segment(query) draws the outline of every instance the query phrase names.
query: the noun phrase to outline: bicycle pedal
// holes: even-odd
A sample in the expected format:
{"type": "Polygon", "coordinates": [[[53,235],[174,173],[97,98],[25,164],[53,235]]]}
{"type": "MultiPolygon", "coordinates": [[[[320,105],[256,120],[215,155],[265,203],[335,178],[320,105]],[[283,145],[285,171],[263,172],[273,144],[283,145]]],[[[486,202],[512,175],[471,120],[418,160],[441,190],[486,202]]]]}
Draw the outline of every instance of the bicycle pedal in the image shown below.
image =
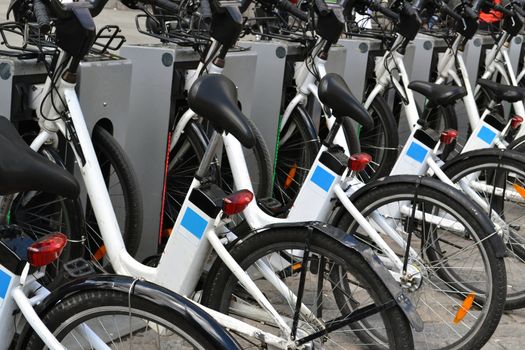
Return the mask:
{"type": "Polygon", "coordinates": [[[96,273],[92,264],[86,260],[82,258],[78,258],[64,264],[64,269],[69,276],[76,278],[96,273]]]}
{"type": "Polygon", "coordinates": [[[262,198],[258,200],[258,204],[261,209],[267,214],[273,216],[278,216],[285,213],[288,209],[288,208],[281,203],[281,202],[276,199],[272,197],[265,197],[267,198],[262,198]]]}

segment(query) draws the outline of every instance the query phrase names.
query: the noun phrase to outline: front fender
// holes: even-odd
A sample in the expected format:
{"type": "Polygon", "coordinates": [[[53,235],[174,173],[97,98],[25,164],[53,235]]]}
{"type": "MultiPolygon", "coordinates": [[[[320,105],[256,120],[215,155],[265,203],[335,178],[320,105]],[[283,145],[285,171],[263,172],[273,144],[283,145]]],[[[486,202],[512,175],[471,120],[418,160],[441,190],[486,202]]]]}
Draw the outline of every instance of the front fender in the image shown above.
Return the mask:
{"type": "MultiPolygon", "coordinates": [[[[115,290],[127,294],[132,290],[133,295],[137,296],[168,309],[184,318],[194,329],[199,330],[200,335],[207,336],[208,341],[219,349],[238,349],[239,347],[230,335],[210,316],[195,304],[183,297],[167,289],[152,283],[126,276],[114,275],[97,275],[79,278],[67,283],[53,291],[42,303],[35,307],[36,312],[42,317],[54,306],[59,303],[65,298],[70,297],[81,292],[92,290],[115,290]]],[[[26,338],[30,333],[30,327],[26,325],[17,343],[17,349],[22,350],[26,342],[26,338]]]]}
{"type": "MultiPolygon", "coordinates": [[[[494,232],[494,226],[489,218],[482,208],[467,196],[453,187],[431,177],[424,177],[413,175],[397,175],[380,179],[364,186],[350,196],[351,202],[356,202],[362,196],[383,186],[388,186],[392,184],[405,184],[410,187],[419,181],[419,186],[426,186],[441,192],[450,198],[455,200],[462,206],[472,211],[479,223],[483,228],[483,232],[478,232],[482,240],[486,239],[493,248],[497,257],[502,258],[506,256],[506,248],[500,236],[491,234],[489,237],[486,233],[494,232]]],[[[337,216],[330,222],[338,222],[337,216]]],[[[342,215],[342,210],[335,215],[342,215]]],[[[445,170],[445,166],[441,169],[445,170]]],[[[455,158],[461,158],[459,156],[455,158]]]]}
{"type": "Polygon", "coordinates": [[[326,236],[330,239],[334,239],[345,246],[361,255],[374,271],[387,288],[410,322],[413,328],[417,331],[423,331],[423,322],[416,310],[410,299],[402,290],[399,285],[394,279],[390,273],[384,266],[378,256],[374,253],[370,247],[360,242],[353,236],[340,229],[328,224],[320,222],[303,222],[301,223],[282,223],[266,226],[265,229],[273,229],[289,227],[306,227],[316,231],[326,236]]]}

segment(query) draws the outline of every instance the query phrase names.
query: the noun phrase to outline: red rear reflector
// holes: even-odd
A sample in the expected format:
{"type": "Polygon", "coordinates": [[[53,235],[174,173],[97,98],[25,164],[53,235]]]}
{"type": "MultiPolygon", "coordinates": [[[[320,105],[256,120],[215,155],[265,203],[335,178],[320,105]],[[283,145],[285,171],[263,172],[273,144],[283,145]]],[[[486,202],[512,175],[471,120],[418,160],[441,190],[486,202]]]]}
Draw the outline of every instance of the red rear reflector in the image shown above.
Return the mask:
{"type": "Polygon", "coordinates": [[[516,115],[514,115],[511,119],[511,128],[513,129],[517,129],[523,122],[523,117],[516,115]]]}
{"type": "Polygon", "coordinates": [[[237,214],[243,211],[253,199],[253,194],[251,191],[244,189],[246,190],[241,190],[231,194],[223,199],[223,212],[227,215],[232,215],[237,214]]]}
{"type": "Polygon", "coordinates": [[[45,236],[31,244],[27,249],[28,262],[33,266],[38,267],[45,266],[49,264],[58,259],[64,248],[67,243],[67,238],[64,234],[60,233],[54,233],[45,236]]]}
{"type": "Polygon", "coordinates": [[[351,155],[348,161],[348,167],[353,171],[358,172],[363,171],[372,160],[372,156],[366,153],[358,153],[356,154],[351,155]]]}
{"type": "Polygon", "coordinates": [[[455,139],[456,140],[458,132],[456,132],[458,131],[453,129],[450,129],[443,131],[440,136],[440,142],[447,145],[453,143],[455,139]]]}

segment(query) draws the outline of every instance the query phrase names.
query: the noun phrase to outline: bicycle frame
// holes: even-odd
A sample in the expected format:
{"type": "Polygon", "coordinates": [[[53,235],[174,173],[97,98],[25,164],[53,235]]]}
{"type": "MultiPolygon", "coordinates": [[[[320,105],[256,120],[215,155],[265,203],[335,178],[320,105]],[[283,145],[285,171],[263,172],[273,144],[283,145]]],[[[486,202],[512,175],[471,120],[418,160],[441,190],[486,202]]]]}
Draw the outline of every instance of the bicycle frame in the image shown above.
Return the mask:
{"type": "MultiPolygon", "coordinates": [[[[72,148],[86,186],[87,193],[93,206],[94,211],[108,255],[113,267],[117,273],[146,279],[186,296],[193,292],[203,264],[210,247],[214,249],[218,255],[243,284],[247,290],[272,317],[274,322],[283,330],[283,334],[291,334],[289,326],[273,307],[251,279],[229,254],[221,241],[217,236],[217,230],[222,224],[220,218],[221,214],[215,217],[209,217],[189,200],[190,193],[201,184],[195,178],[181,210],[184,215],[179,215],[158,266],[154,268],[142,264],[130,256],[126,250],[119,227],[91,141],[89,132],[86,126],[75,89],[75,85],[60,79],[56,88],[65,100],[71,123],[74,128],[78,144],[73,144],[72,148]],[[206,224],[199,236],[198,245],[191,241],[196,236],[186,228],[194,219],[201,223],[205,220],[206,224]],[[181,263],[180,259],[189,259],[192,263],[181,263]],[[177,271],[173,271],[173,266],[181,266],[177,271]],[[195,219],[194,213],[201,219],[195,219]],[[191,268],[184,270],[184,266],[191,268]],[[180,239],[175,237],[186,237],[180,239]]],[[[286,349],[295,343],[290,339],[281,338],[216,311],[202,307],[223,326],[244,335],[258,339],[264,339],[267,344],[286,349]]],[[[59,132],[70,142],[72,141],[65,123],[58,113],[51,108],[50,103],[43,103],[42,114],[48,113],[45,120],[39,112],[41,131],[30,146],[35,152],[45,143],[54,143],[59,132]]],[[[273,283],[280,283],[276,274],[265,273],[265,277],[273,283]]],[[[39,94],[40,98],[34,100],[35,106],[40,105],[44,94],[39,94]]],[[[305,306],[302,310],[310,318],[314,317],[305,306]]],[[[290,298],[293,292],[279,289],[290,298]]],[[[43,89],[51,86],[49,77],[43,89]]]]}
{"type": "MultiPolygon", "coordinates": [[[[364,107],[368,108],[377,95],[383,93],[390,84],[394,86],[404,100],[403,104],[408,122],[411,130],[411,134],[404,146],[390,174],[395,175],[405,174],[422,175],[435,175],[438,179],[447,184],[455,187],[464,192],[484,209],[488,210],[488,204],[472,189],[467,181],[463,180],[457,185],[453,183],[441,169],[443,163],[436,154],[441,146],[439,142],[431,145],[425,143],[419,132],[422,127],[417,123],[419,115],[413,93],[408,87],[410,81],[403,60],[403,55],[394,49],[386,52],[384,56],[376,63],[376,69],[377,83],[366,100],[364,107]],[[400,77],[401,83],[390,74],[393,69],[397,71],[400,77]]],[[[443,60],[439,62],[438,71],[447,73],[461,86],[465,86],[467,94],[464,99],[467,106],[467,110],[472,109],[478,118],[472,133],[464,147],[462,153],[476,149],[494,147],[505,148],[504,136],[509,129],[510,122],[505,126],[498,125],[492,119],[487,110],[481,118],[478,114],[474,98],[468,82],[468,75],[460,53],[457,57],[457,62],[463,75],[461,80],[453,68],[454,62],[454,51],[460,44],[462,38],[458,36],[451,48],[446,51],[443,60]]],[[[493,220],[499,233],[505,226],[505,222],[498,214],[491,211],[493,220]]],[[[403,37],[398,35],[392,47],[394,48],[403,41],[403,37]]],[[[517,198],[520,196],[507,189],[505,195],[517,198]]]]}
{"type": "Polygon", "coordinates": [[[50,292],[38,283],[38,279],[44,274],[40,271],[31,275],[28,274],[29,270],[29,265],[28,263],[20,276],[12,272],[2,265],[0,265],[1,289],[0,315],[2,322],[0,322],[0,334],[3,340],[0,349],[8,349],[16,332],[16,326],[18,322],[22,321],[22,317],[35,331],[49,349],[54,350],[66,350],[49,330],[42,320],[34,310],[34,306],[41,302],[50,292]],[[16,316],[18,309],[21,313],[16,316]],[[35,295],[29,299],[28,295],[35,295]],[[12,320],[16,317],[18,319],[12,320]]]}
{"type": "MultiPolygon", "coordinates": [[[[448,48],[440,61],[438,65],[438,77],[435,83],[441,84],[451,77],[458,86],[463,86],[467,90],[467,94],[463,99],[472,131],[476,129],[480,121],[489,111],[485,110],[482,116],[479,115],[475,98],[481,87],[478,85],[472,90],[466,67],[463,60],[462,53],[458,48],[463,37],[458,35],[454,42],[452,48],[448,48]]],[[[488,53],[485,60],[485,71],[481,78],[484,79],[489,79],[498,74],[502,76],[504,83],[508,85],[518,86],[516,76],[512,67],[508,53],[508,45],[509,33],[503,32],[499,40],[488,53]]],[[[522,100],[512,103],[515,112],[519,115],[525,115],[525,108],[522,100]]],[[[525,134],[525,128],[518,131],[517,138],[525,134]]],[[[497,146],[501,148],[506,148],[506,143],[504,142],[497,146]]]]}

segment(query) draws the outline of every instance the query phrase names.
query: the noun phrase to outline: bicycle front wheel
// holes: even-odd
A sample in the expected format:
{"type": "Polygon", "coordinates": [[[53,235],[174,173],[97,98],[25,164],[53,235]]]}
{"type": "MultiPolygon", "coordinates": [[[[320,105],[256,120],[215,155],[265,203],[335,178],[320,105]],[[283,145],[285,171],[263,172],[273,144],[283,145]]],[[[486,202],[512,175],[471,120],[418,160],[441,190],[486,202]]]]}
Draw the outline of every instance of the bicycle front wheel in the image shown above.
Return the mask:
{"type": "MultiPolygon", "coordinates": [[[[230,250],[231,255],[249,275],[292,330],[296,340],[315,334],[314,339],[305,344],[309,348],[338,349],[388,349],[413,349],[413,344],[409,323],[397,304],[332,332],[323,329],[333,320],[346,318],[354,311],[385,304],[393,299],[386,287],[364,259],[356,252],[322,234],[303,228],[295,228],[273,229],[254,234],[230,250]],[[348,303],[338,305],[333,297],[338,294],[348,297],[348,303]],[[262,275],[264,266],[273,270],[275,280],[262,275]],[[300,310],[296,309],[297,298],[303,298],[300,310]]],[[[252,296],[243,288],[227,266],[221,263],[209,272],[212,279],[203,295],[204,304],[219,311],[236,317],[263,330],[279,336],[281,331],[269,312],[259,306],[252,296]]],[[[260,340],[239,337],[239,342],[244,349],[264,347],[260,340]]]]}
{"type": "MultiPolygon", "coordinates": [[[[183,310],[178,310],[158,304],[144,298],[131,294],[110,290],[93,290],[79,293],[60,301],[43,316],[42,320],[60,343],[70,350],[109,348],[120,349],[227,349],[212,342],[203,327],[207,320],[202,319],[197,322],[185,314],[183,310]]],[[[37,334],[34,333],[28,336],[25,349],[32,350],[38,350],[47,349],[37,334]]],[[[223,331],[219,328],[210,326],[215,331],[223,331]]],[[[232,339],[229,345],[234,344],[232,339]]]]}
{"type": "MultiPolygon", "coordinates": [[[[424,322],[424,332],[414,334],[415,348],[428,349],[468,349],[481,348],[488,340],[497,327],[505,303],[506,279],[505,266],[502,258],[497,257],[494,248],[487,237],[494,233],[490,222],[476,205],[454,189],[431,179],[400,180],[407,177],[391,177],[386,183],[364,187],[351,197],[352,202],[368,220],[403,263],[406,255],[406,243],[410,234],[410,250],[407,258],[407,273],[405,277],[396,277],[404,289],[410,292],[413,302],[424,322]]],[[[394,275],[403,270],[395,264],[342,206],[331,222],[371,247],[394,275]]]]}
{"type": "Polygon", "coordinates": [[[491,215],[507,248],[507,257],[505,261],[507,276],[507,293],[506,308],[511,309],[521,308],[525,306],[525,282],[523,278],[525,271],[525,234],[520,228],[525,225],[524,211],[525,207],[525,157],[515,152],[492,149],[464,153],[459,160],[450,165],[445,164],[443,169],[449,178],[471,196],[475,196],[486,204],[486,212],[491,215]]]}

